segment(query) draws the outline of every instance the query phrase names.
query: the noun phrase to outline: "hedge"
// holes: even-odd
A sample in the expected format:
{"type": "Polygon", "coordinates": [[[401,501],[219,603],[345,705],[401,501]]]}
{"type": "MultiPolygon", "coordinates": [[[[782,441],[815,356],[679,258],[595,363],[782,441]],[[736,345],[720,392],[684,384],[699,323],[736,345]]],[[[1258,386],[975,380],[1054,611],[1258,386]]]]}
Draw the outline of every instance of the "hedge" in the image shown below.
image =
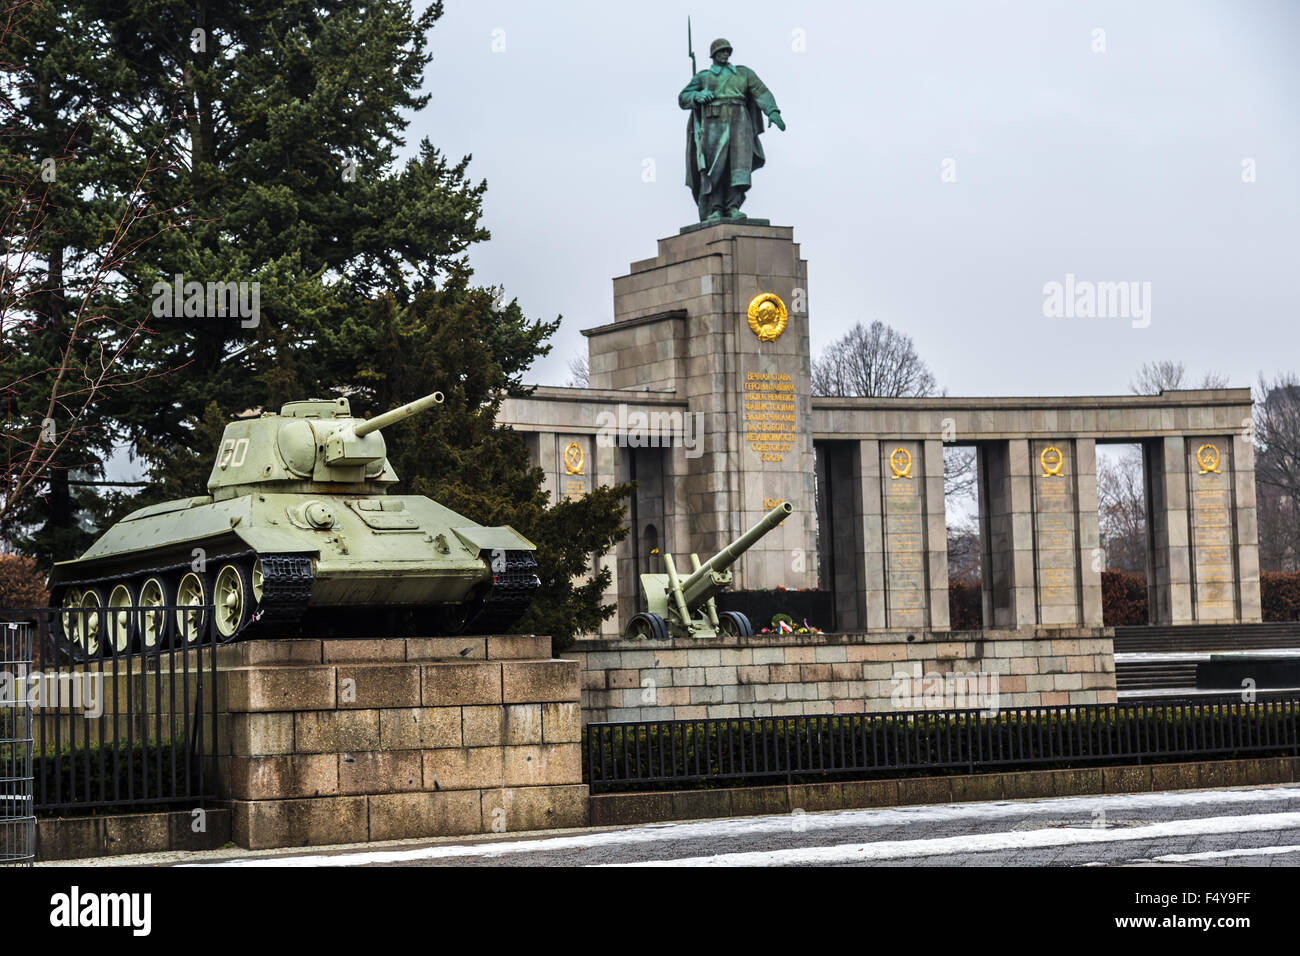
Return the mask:
{"type": "Polygon", "coordinates": [[[1145,574],[1112,570],[1101,571],[1103,626],[1116,626],[1144,625],[1149,623],[1147,584],[1145,574]]]}
{"type": "Polygon", "coordinates": [[[1190,704],[1180,708],[1116,705],[1043,713],[1009,710],[988,718],[963,712],[686,721],[615,726],[597,736],[596,764],[614,773],[592,775],[591,726],[583,731],[584,779],[600,792],[760,784],[788,778],[795,782],[1093,766],[1300,754],[1300,702],[1288,699],[1244,707],[1241,703],[1190,704]],[[973,740],[984,739],[982,754],[1002,757],[1001,761],[970,759],[973,740]],[[680,778],[656,783],[636,777],[673,776],[680,778]],[[1140,753],[1142,746],[1166,753],[1140,753]],[[1191,746],[1189,738],[1201,742],[1199,750],[1191,746]]]}
{"type": "Polygon", "coordinates": [[[1263,571],[1260,575],[1261,607],[1263,620],[1269,622],[1283,622],[1300,620],[1300,571],[1284,572],[1275,572],[1263,571]]]}

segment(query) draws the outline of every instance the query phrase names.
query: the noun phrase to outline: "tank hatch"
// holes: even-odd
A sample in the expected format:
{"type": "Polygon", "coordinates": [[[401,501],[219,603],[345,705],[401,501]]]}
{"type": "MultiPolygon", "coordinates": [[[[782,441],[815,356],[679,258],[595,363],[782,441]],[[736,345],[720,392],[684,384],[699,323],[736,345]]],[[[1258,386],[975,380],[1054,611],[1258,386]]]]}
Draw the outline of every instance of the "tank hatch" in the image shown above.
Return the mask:
{"type": "Polygon", "coordinates": [[[283,405],[280,412],[280,417],[318,419],[351,418],[349,399],[340,397],[336,399],[313,399],[290,402],[283,405]]]}

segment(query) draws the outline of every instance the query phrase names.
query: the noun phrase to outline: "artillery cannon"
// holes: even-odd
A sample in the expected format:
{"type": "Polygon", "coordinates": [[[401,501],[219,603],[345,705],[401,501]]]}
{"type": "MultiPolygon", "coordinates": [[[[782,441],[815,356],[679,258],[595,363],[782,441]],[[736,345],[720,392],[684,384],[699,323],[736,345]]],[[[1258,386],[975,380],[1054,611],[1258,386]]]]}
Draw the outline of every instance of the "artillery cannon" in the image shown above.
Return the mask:
{"type": "Polygon", "coordinates": [[[57,563],[51,576],[56,636],[76,660],[123,652],[133,645],[145,653],[197,643],[210,623],[219,642],[252,637],[287,637],[310,625],[312,637],[504,632],[526,611],[538,586],[533,544],[509,527],[483,527],[426,497],[387,495],[387,487],[397,481],[380,430],[443,403],[442,393],[436,392],[367,420],[352,417],[347,398],[289,402],[276,412],[233,421],[225,429],[207,485],[209,494],[140,508],[107,530],[79,559],[57,563]]]}
{"type": "Polygon", "coordinates": [[[733,575],[729,568],[740,556],[793,512],[790,502],[782,502],[737,540],[724,548],[702,565],[694,552],[690,556],[692,573],[683,580],[679,575],[671,554],[663,553],[666,574],[647,573],[640,576],[641,585],[647,601],[647,611],[637,614],[629,621],[626,636],[659,639],[671,637],[706,639],[721,636],[751,636],[754,632],[750,620],[741,612],[716,610],[715,596],[732,584],[733,575]]]}

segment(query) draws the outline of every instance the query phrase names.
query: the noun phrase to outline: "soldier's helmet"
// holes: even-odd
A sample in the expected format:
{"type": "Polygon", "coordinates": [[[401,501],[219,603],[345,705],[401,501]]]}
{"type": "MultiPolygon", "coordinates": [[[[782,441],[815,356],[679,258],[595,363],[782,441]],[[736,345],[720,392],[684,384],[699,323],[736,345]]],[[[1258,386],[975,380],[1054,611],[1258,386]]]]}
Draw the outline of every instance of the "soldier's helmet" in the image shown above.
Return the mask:
{"type": "Polygon", "coordinates": [[[733,46],[725,39],[720,38],[713,41],[710,46],[709,54],[711,58],[722,49],[731,50],[733,46]]]}

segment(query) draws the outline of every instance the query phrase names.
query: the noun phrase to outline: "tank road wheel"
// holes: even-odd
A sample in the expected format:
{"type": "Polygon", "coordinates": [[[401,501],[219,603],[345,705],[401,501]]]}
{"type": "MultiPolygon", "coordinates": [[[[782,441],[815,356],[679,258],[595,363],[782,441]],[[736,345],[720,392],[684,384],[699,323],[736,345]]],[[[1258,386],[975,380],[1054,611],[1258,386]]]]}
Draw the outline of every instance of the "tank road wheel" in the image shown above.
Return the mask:
{"type": "Polygon", "coordinates": [[[723,611],[718,613],[719,625],[719,633],[728,637],[746,637],[753,636],[754,632],[751,622],[744,613],[736,611],[723,611]]]}
{"type": "Polygon", "coordinates": [[[170,590],[166,580],[162,577],[154,576],[146,579],[140,586],[138,603],[142,610],[139,623],[140,627],[141,647],[146,652],[153,652],[164,644],[170,631],[168,616],[165,608],[170,602],[170,590]]]}
{"type": "MultiPolygon", "coordinates": [[[[214,586],[214,620],[220,639],[227,640],[232,638],[248,623],[255,601],[260,599],[251,577],[241,566],[234,564],[225,564],[218,570],[214,586]]],[[[258,575],[260,568],[255,564],[253,573],[258,575]]]]}
{"type": "Polygon", "coordinates": [[[202,576],[192,571],[184,574],[179,583],[176,596],[175,631],[179,644],[190,645],[197,643],[201,637],[206,623],[206,610],[204,606],[209,602],[209,590],[206,582],[202,576]]]}
{"type": "Polygon", "coordinates": [[[101,610],[105,605],[104,594],[97,588],[90,588],[82,593],[80,605],[82,609],[80,635],[82,639],[78,644],[79,649],[89,658],[99,657],[105,622],[105,616],[101,610]]]}
{"type": "Polygon", "coordinates": [[[261,558],[254,561],[251,574],[251,581],[252,605],[255,610],[260,606],[264,591],[264,574],[261,558]]]}
{"type": "Polygon", "coordinates": [[[652,640],[665,640],[669,637],[666,623],[661,616],[650,612],[643,612],[635,615],[629,623],[626,634],[630,638],[640,638],[652,640]]]}
{"type": "Polygon", "coordinates": [[[105,616],[105,635],[107,648],[110,654],[116,656],[124,653],[130,648],[136,627],[134,606],[136,602],[129,586],[124,583],[118,583],[111,590],[108,600],[109,611],[105,616]]]}

